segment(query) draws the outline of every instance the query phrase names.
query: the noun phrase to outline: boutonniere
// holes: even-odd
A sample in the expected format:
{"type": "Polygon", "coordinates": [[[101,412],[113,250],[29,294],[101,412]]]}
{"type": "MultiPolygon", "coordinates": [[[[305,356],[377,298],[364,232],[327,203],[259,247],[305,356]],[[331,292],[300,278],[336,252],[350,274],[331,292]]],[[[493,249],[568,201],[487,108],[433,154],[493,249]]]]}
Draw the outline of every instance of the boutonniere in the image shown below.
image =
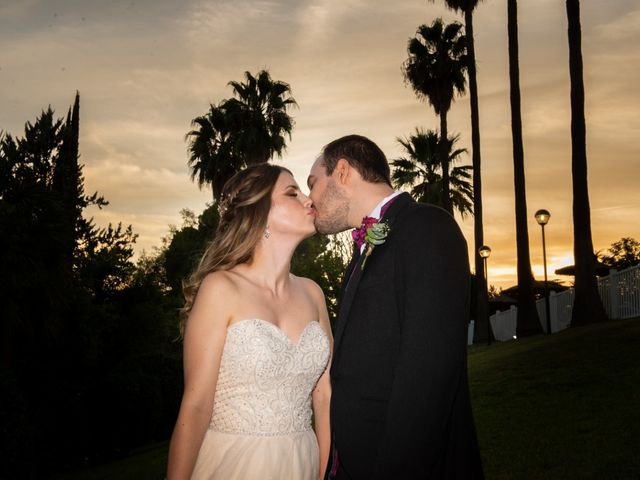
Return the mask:
{"type": "Polygon", "coordinates": [[[361,270],[363,270],[366,262],[376,246],[384,244],[390,231],[390,227],[388,223],[384,221],[380,221],[373,218],[374,222],[365,222],[364,229],[365,230],[364,241],[366,245],[364,253],[364,258],[361,264],[361,270]]]}

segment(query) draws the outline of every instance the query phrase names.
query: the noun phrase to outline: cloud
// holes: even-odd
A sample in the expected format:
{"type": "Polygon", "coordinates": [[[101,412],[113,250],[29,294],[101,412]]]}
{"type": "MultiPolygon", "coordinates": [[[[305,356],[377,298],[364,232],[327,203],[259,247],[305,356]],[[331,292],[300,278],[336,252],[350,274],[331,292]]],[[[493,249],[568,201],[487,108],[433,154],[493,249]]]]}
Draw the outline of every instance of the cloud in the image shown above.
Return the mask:
{"type": "Polygon", "coordinates": [[[20,2],[6,2],[0,3],[0,17],[5,18],[17,19],[22,20],[27,13],[35,6],[41,1],[39,0],[23,0],[20,2]]]}
{"type": "MultiPolygon", "coordinates": [[[[97,190],[106,197],[114,208],[131,213],[142,211],[155,214],[168,213],[168,207],[172,205],[179,205],[188,206],[193,203],[192,198],[197,189],[195,185],[190,186],[185,181],[186,174],[172,172],[165,168],[144,168],[134,163],[127,164],[120,161],[106,161],[94,164],[87,165],[84,169],[87,191],[97,190]]],[[[206,192],[197,195],[201,200],[206,192]]]]}
{"type": "MultiPolygon", "coordinates": [[[[0,4],[0,36],[4,46],[0,69],[0,128],[19,135],[24,124],[50,103],[64,114],[78,88],[81,94],[81,159],[85,166],[87,193],[98,189],[112,204],[95,214],[97,223],[123,220],[141,234],[137,249],[158,245],[169,223],[180,223],[179,211],[186,206],[199,213],[211,196],[189,181],[185,139],[191,119],[206,112],[208,106],[232,95],[227,81],[242,79],[243,72],[268,68],[275,79],[289,82],[300,108],[292,112],[297,124],[282,163],[290,168],[303,185],[309,168],[323,145],[340,136],[356,132],[372,137],[392,159],[401,153],[395,138],[409,134],[415,127],[438,128],[438,120],[428,105],[417,101],[411,89],[404,85],[400,67],[406,56],[406,43],[419,25],[442,15],[446,22],[463,19],[439,3],[348,0],[217,0],[100,2],[96,0],[27,0],[0,4]]],[[[594,246],[601,249],[625,235],[640,238],[637,220],[640,204],[637,181],[640,140],[639,95],[636,88],[640,75],[637,1],[621,0],[614,2],[583,2],[582,16],[587,118],[587,138],[594,246]]],[[[562,263],[572,252],[571,158],[568,59],[564,2],[544,1],[519,3],[521,88],[531,254],[537,276],[540,262],[539,228],[532,216],[537,208],[548,208],[553,216],[547,231],[550,262],[562,263]]],[[[514,283],[516,253],[506,20],[506,7],[503,0],[484,0],[474,14],[480,105],[485,241],[494,250],[489,264],[490,282],[506,287],[514,283]]],[[[457,99],[448,115],[450,132],[461,134],[460,147],[471,147],[468,96],[457,99]]],[[[468,218],[460,224],[473,254],[473,220],[468,218]]]]}
{"type": "Polygon", "coordinates": [[[196,185],[189,182],[185,174],[176,173],[164,168],[144,168],[135,163],[125,163],[117,159],[92,164],[84,167],[85,181],[85,192],[90,193],[96,190],[111,203],[102,209],[93,206],[87,210],[86,216],[93,217],[99,226],[106,226],[109,222],[114,223],[132,224],[135,233],[139,234],[136,251],[149,250],[160,245],[161,239],[169,232],[169,225],[181,224],[179,211],[186,207],[200,213],[211,200],[211,192],[207,189],[199,191],[196,185]]]}
{"type": "Polygon", "coordinates": [[[632,38],[637,38],[639,34],[638,29],[638,25],[640,25],[640,10],[633,11],[630,11],[625,14],[613,19],[609,22],[598,25],[594,29],[597,36],[600,41],[611,41],[618,42],[622,40],[628,40],[632,38]]]}

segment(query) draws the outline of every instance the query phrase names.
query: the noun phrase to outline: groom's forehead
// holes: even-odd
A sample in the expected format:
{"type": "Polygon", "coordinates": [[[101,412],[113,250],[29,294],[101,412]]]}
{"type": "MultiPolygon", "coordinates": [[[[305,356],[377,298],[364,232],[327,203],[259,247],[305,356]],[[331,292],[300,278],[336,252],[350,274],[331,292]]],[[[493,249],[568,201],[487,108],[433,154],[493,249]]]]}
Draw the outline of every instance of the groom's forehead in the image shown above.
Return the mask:
{"type": "Polygon", "coordinates": [[[312,173],[308,176],[307,181],[307,187],[310,189],[316,178],[312,173]]]}
{"type": "Polygon", "coordinates": [[[316,177],[323,173],[326,174],[326,166],[323,158],[321,156],[317,158],[316,159],[311,167],[310,176],[316,177]]]}
{"type": "Polygon", "coordinates": [[[317,178],[319,176],[323,173],[326,173],[321,170],[324,166],[321,160],[322,159],[316,159],[311,168],[309,175],[307,179],[307,185],[310,186],[317,178]]]}
{"type": "Polygon", "coordinates": [[[307,183],[309,183],[309,179],[313,178],[317,177],[320,172],[320,166],[321,168],[320,162],[321,161],[317,160],[311,165],[311,169],[309,172],[309,178],[308,180],[307,178],[307,183]]]}

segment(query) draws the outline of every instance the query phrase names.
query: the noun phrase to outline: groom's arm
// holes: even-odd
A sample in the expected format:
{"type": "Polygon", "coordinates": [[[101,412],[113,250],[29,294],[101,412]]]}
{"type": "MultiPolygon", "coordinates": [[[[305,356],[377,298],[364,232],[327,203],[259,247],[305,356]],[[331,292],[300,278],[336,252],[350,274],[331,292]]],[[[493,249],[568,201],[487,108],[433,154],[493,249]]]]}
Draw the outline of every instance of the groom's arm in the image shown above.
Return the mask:
{"type": "Polygon", "coordinates": [[[447,425],[455,396],[463,375],[465,364],[469,270],[466,243],[454,219],[443,210],[435,208],[421,208],[411,213],[402,221],[402,244],[398,257],[398,272],[404,291],[399,294],[402,316],[401,321],[402,329],[401,342],[383,436],[380,440],[378,452],[373,471],[373,479],[429,478],[436,464],[440,461],[447,442],[447,425]]]}

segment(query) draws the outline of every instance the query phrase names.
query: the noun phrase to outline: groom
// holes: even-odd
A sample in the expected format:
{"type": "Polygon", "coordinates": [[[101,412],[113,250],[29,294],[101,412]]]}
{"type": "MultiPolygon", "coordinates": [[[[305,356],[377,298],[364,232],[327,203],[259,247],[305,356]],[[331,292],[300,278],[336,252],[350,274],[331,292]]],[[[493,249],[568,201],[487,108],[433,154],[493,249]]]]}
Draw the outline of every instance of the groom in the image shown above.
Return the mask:
{"type": "Polygon", "coordinates": [[[329,142],[313,165],[308,180],[310,195],[317,211],[316,226],[320,233],[330,234],[365,225],[363,229],[354,231],[354,254],[346,273],[335,331],[335,340],[331,371],[332,392],[331,407],[332,446],[326,479],[480,479],[483,475],[470,402],[466,365],[466,349],[469,289],[469,268],[466,242],[455,220],[443,208],[417,203],[406,193],[394,192],[391,186],[389,165],[384,154],[376,144],[363,136],[351,135],[329,142]]]}

